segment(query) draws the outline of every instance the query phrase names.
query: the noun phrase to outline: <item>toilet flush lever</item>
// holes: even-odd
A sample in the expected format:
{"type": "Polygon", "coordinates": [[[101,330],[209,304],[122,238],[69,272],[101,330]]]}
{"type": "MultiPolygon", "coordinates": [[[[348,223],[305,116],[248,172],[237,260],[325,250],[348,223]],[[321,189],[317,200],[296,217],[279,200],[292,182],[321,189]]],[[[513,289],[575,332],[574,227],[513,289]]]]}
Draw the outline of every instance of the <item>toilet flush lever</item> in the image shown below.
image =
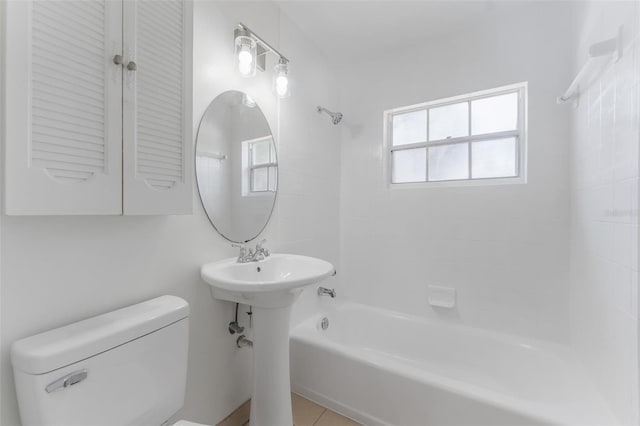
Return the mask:
{"type": "Polygon", "coordinates": [[[61,390],[74,385],[86,379],[88,375],[88,370],[86,369],[73,372],[65,376],[60,378],[46,386],[45,390],[48,394],[56,391],[61,390]]]}

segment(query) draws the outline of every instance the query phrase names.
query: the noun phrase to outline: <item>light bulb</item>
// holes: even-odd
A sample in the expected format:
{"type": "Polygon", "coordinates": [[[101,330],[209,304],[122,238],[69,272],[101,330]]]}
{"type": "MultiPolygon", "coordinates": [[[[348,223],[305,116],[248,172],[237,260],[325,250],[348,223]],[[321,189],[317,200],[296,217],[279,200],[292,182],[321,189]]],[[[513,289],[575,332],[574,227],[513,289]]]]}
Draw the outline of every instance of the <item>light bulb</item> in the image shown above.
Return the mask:
{"type": "Polygon", "coordinates": [[[237,71],[244,77],[250,77],[255,75],[256,69],[257,47],[256,41],[240,29],[236,29],[235,48],[235,62],[237,71]]]}
{"type": "Polygon", "coordinates": [[[274,70],[273,89],[279,98],[285,98],[290,95],[289,88],[289,80],[288,76],[289,70],[288,62],[285,58],[280,58],[280,62],[276,66],[274,70]]]}
{"type": "Polygon", "coordinates": [[[243,76],[247,76],[251,74],[252,69],[251,66],[251,62],[247,62],[239,61],[238,66],[238,70],[243,76]]]}
{"type": "Polygon", "coordinates": [[[276,91],[279,96],[282,97],[286,96],[286,95],[288,91],[288,79],[286,75],[279,75],[276,79],[276,91]]]}
{"type": "Polygon", "coordinates": [[[253,60],[253,57],[250,51],[250,47],[249,46],[243,45],[238,55],[238,59],[240,64],[246,64],[250,65],[253,60]]]}

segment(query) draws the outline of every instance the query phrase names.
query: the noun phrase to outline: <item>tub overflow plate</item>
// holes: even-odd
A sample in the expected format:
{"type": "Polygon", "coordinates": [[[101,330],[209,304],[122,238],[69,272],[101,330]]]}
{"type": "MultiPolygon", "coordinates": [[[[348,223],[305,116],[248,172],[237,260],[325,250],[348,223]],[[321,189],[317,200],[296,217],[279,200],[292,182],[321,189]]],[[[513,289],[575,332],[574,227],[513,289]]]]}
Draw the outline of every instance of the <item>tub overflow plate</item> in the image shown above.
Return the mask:
{"type": "Polygon", "coordinates": [[[320,323],[322,330],[327,330],[329,326],[329,321],[327,317],[323,317],[320,323]]]}

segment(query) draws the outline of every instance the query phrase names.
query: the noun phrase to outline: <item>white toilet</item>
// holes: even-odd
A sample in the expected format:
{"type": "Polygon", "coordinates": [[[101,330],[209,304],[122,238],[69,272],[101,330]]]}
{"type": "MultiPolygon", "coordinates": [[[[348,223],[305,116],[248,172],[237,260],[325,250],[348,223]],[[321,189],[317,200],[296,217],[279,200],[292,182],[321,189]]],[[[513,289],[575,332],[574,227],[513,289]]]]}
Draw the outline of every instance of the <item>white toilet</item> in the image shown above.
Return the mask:
{"type": "MultiPolygon", "coordinates": [[[[168,425],[168,419],[180,409],[184,402],[187,366],[189,305],[185,300],[174,296],[163,296],[151,300],[17,341],[12,345],[11,354],[20,413],[24,426],[81,426],[168,425]]],[[[198,424],[180,420],[174,426],[197,426],[198,424]]]]}

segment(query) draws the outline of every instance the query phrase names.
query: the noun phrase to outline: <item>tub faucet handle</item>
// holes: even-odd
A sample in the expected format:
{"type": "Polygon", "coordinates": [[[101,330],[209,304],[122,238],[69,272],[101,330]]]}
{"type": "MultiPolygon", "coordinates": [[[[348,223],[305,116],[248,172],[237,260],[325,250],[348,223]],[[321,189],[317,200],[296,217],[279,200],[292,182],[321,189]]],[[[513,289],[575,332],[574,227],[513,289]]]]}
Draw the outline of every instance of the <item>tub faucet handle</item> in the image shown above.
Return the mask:
{"type": "Polygon", "coordinates": [[[318,296],[327,295],[328,295],[332,298],[334,298],[336,297],[336,293],[335,289],[331,289],[323,287],[319,287],[317,291],[318,296]]]}

